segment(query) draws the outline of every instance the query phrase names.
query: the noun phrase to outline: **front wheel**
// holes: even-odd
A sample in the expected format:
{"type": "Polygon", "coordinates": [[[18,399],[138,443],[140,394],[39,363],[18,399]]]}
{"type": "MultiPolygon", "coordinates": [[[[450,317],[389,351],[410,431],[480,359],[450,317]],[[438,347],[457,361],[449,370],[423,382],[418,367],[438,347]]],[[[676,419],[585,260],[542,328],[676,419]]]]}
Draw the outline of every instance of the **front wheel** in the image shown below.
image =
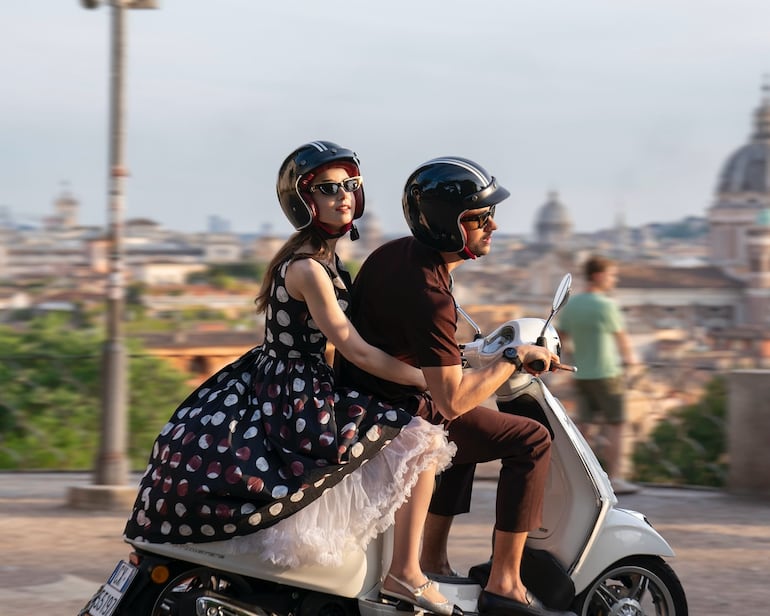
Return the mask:
{"type": "Polygon", "coordinates": [[[572,609],[580,616],[688,616],[688,610],[685,594],[681,583],[672,568],[662,558],[650,556],[633,556],[617,562],[606,569],[587,589],[577,596],[572,609]]]}

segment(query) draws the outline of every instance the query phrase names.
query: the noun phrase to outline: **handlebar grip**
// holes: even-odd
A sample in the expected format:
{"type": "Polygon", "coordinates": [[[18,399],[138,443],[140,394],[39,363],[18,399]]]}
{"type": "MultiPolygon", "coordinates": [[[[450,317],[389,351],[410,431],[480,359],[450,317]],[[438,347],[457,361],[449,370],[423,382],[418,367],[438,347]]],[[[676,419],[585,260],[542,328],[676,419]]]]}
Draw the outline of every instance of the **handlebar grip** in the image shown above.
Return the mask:
{"type": "Polygon", "coordinates": [[[545,362],[542,360],[538,359],[528,363],[527,366],[536,371],[541,372],[545,370],[545,362]]]}

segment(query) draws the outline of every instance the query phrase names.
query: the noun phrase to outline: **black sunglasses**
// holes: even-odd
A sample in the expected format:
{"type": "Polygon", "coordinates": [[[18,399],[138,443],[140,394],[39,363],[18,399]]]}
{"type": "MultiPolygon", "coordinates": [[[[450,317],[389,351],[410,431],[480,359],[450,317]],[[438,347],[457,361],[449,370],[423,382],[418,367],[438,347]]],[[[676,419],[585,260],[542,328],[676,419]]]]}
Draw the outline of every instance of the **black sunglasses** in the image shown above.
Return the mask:
{"type": "Polygon", "coordinates": [[[358,190],[362,184],[362,176],[354,176],[346,179],[340,182],[322,182],[309,187],[310,192],[319,191],[323,194],[329,196],[336,195],[341,187],[346,192],[352,192],[358,190]]]}
{"type": "Polygon", "coordinates": [[[496,205],[492,205],[488,210],[480,214],[462,217],[460,218],[460,222],[467,223],[476,223],[476,226],[470,228],[473,229],[480,229],[486,227],[490,219],[494,218],[496,205]]]}

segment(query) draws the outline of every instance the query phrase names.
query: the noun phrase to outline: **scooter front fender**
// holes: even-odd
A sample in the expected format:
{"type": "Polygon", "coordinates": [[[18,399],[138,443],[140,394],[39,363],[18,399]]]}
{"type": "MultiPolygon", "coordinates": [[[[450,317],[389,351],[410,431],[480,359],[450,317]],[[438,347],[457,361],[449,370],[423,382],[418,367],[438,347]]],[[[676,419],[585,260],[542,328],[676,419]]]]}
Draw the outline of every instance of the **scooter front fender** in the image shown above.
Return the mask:
{"type": "Polygon", "coordinates": [[[634,555],[654,555],[664,557],[673,557],[674,553],[669,544],[652,526],[643,514],[633,511],[613,507],[608,513],[601,530],[593,542],[587,548],[587,556],[572,573],[572,577],[577,595],[584,590],[608,567],[619,560],[634,555]]]}

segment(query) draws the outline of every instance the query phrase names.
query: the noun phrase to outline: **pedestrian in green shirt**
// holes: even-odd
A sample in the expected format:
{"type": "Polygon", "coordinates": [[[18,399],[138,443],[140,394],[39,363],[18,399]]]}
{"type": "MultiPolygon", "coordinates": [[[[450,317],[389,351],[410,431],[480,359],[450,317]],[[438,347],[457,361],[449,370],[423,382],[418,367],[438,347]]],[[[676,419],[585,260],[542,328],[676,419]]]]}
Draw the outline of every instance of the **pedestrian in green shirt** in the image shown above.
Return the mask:
{"type": "Polygon", "coordinates": [[[577,420],[579,428],[600,456],[616,493],[623,494],[637,492],[639,487],[624,480],[621,473],[622,432],[626,416],[623,368],[638,363],[617,304],[609,295],[616,285],[618,272],[617,264],[610,259],[600,256],[591,256],[583,267],[588,290],[573,297],[562,310],[558,326],[562,340],[571,342],[574,361],[578,368],[576,375],[576,387],[578,407],[577,420]]]}

